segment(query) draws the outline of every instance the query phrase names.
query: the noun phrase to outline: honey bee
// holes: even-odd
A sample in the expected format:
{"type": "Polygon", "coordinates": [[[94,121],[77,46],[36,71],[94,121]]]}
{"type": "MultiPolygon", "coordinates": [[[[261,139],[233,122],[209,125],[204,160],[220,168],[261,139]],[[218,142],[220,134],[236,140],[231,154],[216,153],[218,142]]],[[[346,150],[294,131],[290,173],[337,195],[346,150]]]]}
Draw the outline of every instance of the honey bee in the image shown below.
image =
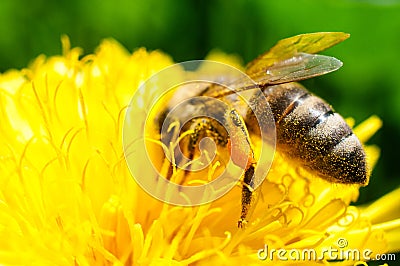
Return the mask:
{"type": "MultiPolygon", "coordinates": [[[[325,74],[336,70],[343,64],[335,58],[316,54],[348,38],[349,34],[337,32],[324,32],[298,35],[280,41],[267,52],[258,57],[247,65],[246,74],[255,81],[259,89],[251,96],[250,107],[244,116],[233,107],[228,112],[213,107],[205,101],[201,103],[193,101],[192,106],[182,112],[180,117],[174,118],[184,122],[189,113],[203,112],[219,117],[228,124],[239,128],[240,138],[250,143],[250,134],[259,134],[261,130],[255,117],[256,112],[263,118],[265,106],[263,102],[258,101],[261,93],[266,98],[272,112],[275,123],[276,133],[276,149],[329,182],[337,183],[366,185],[369,180],[369,171],[367,166],[365,152],[361,143],[342,117],[332,109],[330,105],[320,98],[312,94],[301,85],[294,82],[325,74]]],[[[192,159],[200,139],[205,136],[213,138],[217,145],[225,147],[230,144],[229,137],[221,124],[213,121],[205,117],[192,119],[186,126],[194,129],[184,145],[189,158],[192,159]]],[[[249,158],[248,164],[242,166],[245,170],[243,179],[242,194],[242,208],[238,227],[244,227],[254,192],[251,188],[252,180],[257,162],[251,149],[246,156],[249,158]]],[[[196,95],[224,99],[229,102],[229,95],[237,92],[253,90],[254,86],[237,83],[232,86],[233,90],[220,86],[208,86],[196,95]]],[[[160,124],[173,122],[165,120],[165,115],[160,115],[157,122],[160,124]]],[[[164,114],[169,111],[168,107],[164,114]]]]}

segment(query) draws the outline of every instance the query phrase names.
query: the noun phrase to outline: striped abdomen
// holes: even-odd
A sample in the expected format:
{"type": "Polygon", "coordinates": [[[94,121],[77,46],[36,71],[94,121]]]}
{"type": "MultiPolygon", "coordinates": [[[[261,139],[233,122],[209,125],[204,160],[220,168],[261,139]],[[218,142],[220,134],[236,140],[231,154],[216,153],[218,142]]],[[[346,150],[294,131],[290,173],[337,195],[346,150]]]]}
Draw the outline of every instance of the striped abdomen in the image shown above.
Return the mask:
{"type": "MultiPolygon", "coordinates": [[[[350,183],[366,185],[368,182],[368,172],[365,153],[361,143],[341,116],[333,111],[331,107],[324,101],[320,98],[312,94],[299,84],[295,83],[286,84],[268,87],[262,90],[270,105],[276,124],[277,149],[294,159],[298,161],[304,166],[316,172],[323,178],[335,183],[350,183]]],[[[257,95],[252,99],[252,103],[256,110],[263,108],[257,105],[257,95]]],[[[248,116],[249,127],[254,128],[251,124],[253,120],[248,116]]]]}

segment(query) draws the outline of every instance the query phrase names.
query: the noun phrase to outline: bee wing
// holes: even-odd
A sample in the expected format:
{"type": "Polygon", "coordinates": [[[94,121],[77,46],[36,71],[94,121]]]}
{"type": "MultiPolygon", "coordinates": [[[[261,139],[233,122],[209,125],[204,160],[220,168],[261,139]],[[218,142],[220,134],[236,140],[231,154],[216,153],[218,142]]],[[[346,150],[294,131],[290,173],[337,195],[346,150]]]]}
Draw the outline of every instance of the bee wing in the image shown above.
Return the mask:
{"type": "Polygon", "coordinates": [[[315,33],[303,34],[281,40],[267,52],[263,54],[248,64],[246,69],[246,73],[251,76],[252,74],[260,72],[280,61],[285,60],[294,56],[299,53],[315,54],[341,42],[348,38],[351,35],[341,32],[319,32],[315,33]]]}
{"type": "MultiPolygon", "coordinates": [[[[342,66],[341,62],[335,58],[321,55],[313,55],[347,39],[351,35],[341,32],[318,32],[316,33],[303,34],[281,40],[267,52],[258,57],[247,65],[246,72],[255,82],[262,86],[273,85],[302,80],[325,74],[336,70],[342,66]]],[[[210,86],[201,94],[213,97],[222,97],[237,92],[252,89],[258,87],[253,84],[246,84],[246,82],[238,80],[228,88],[220,86],[210,86]]]]}
{"type": "Polygon", "coordinates": [[[326,74],[334,71],[338,69],[343,65],[341,61],[333,57],[321,55],[315,55],[303,53],[300,53],[288,59],[278,62],[266,69],[259,72],[253,73],[250,76],[256,83],[262,86],[269,85],[273,85],[302,80],[326,74]]]}
{"type": "Polygon", "coordinates": [[[230,88],[219,86],[210,86],[202,95],[213,97],[222,97],[237,92],[253,89],[262,86],[274,85],[302,80],[326,74],[336,70],[342,66],[342,62],[339,60],[333,57],[321,55],[315,55],[303,53],[299,53],[285,60],[279,61],[268,67],[261,69],[257,72],[252,73],[249,75],[253,83],[249,83],[249,79],[238,80],[228,87],[230,88]]]}

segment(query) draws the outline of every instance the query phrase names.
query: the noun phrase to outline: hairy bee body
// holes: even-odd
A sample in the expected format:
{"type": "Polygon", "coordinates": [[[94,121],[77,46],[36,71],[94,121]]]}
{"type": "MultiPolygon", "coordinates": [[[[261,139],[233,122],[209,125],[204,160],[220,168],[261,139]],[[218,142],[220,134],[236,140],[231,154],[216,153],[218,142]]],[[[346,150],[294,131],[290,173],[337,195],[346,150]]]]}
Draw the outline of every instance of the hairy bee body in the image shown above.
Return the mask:
{"type": "MultiPolygon", "coordinates": [[[[304,87],[297,83],[288,83],[279,85],[267,87],[262,91],[268,102],[274,116],[276,127],[276,140],[277,149],[291,158],[299,162],[304,166],[314,171],[321,177],[329,181],[337,183],[356,184],[366,185],[368,181],[368,172],[365,153],[361,143],[342,117],[337,113],[323,100],[307,91],[304,87]]],[[[253,114],[249,111],[245,120],[249,131],[254,133],[258,128],[253,114]]],[[[259,110],[266,107],[258,106],[257,95],[255,95],[251,101],[254,109],[259,110]]]]}
{"type": "MultiPolygon", "coordinates": [[[[348,38],[348,33],[326,33],[303,34],[281,40],[271,49],[248,64],[245,73],[254,81],[249,84],[239,79],[228,87],[212,84],[198,91],[194,87],[185,93],[177,93],[168,107],[155,121],[161,130],[163,123],[169,125],[175,120],[184,125],[183,129],[193,131],[186,139],[181,138],[183,154],[176,158],[176,162],[182,161],[186,163],[185,158],[193,159],[198,152],[197,147],[202,137],[211,137],[220,146],[228,147],[236,142],[236,147],[239,152],[232,158],[235,164],[245,169],[242,191],[242,210],[238,225],[242,228],[247,221],[247,217],[253,198],[253,182],[255,170],[260,163],[255,157],[251,144],[252,136],[268,135],[268,130],[276,130],[276,138],[270,142],[275,143],[277,150],[309,169],[325,180],[335,183],[367,185],[369,180],[369,171],[367,165],[365,152],[361,143],[342,117],[332,109],[328,103],[307,91],[303,86],[295,82],[329,73],[341,67],[342,63],[335,58],[316,54],[348,38]],[[189,93],[193,96],[217,98],[227,103],[231,108],[215,108],[213,101],[207,100],[200,103],[193,100],[183,109],[178,111],[173,119],[166,119],[166,114],[189,93]],[[235,105],[239,98],[236,93],[246,92],[250,94],[249,106],[235,105]],[[203,116],[189,119],[189,115],[204,113],[203,116]],[[233,136],[229,136],[223,128],[232,129],[233,136]],[[241,150],[240,147],[249,144],[250,151],[241,150]],[[220,118],[220,123],[213,122],[212,117],[220,118]],[[248,163],[240,163],[244,157],[248,163]],[[265,97],[267,102],[259,100],[265,97]]],[[[167,130],[164,145],[170,143],[173,134],[167,130]]]]}

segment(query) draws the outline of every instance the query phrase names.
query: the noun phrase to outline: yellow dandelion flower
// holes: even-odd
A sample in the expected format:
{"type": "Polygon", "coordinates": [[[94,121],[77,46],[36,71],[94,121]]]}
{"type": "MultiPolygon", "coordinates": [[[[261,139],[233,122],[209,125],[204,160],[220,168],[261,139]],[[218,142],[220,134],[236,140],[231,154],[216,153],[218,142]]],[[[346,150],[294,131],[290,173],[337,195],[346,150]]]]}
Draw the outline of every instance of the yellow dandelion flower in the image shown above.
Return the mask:
{"type": "MultiPolygon", "coordinates": [[[[0,75],[0,240],[0,265],[191,265],[246,265],[283,262],[277,258],[265,257],[271,249],[293,251],[293,256],[305,250],[315,250],[316,254],[323,254],[324,248],[370,250],[369,256],[400,251],[400,215],[394,203],[400,199],[400,190],[396,190],[368,206],[356,207],[348,205],[358,198],[358,187],[332,184],[314,177],[303,169],[291,165],[278,153],[268,176],[263,185],[246,229],[237,229],[237,222],[240,209],[241,187],[236,187],[223,197],[211,203],[195,207],[172,206],[155,199],[142,190],[131,177],[124,158],[121,133],[126,108],[134,91],[150,76],[173,63],[169,57],[159,51],[149,52],[141,48],[131,55],[113,40],[105,40],[94,54],[80,58],[81,50],[69,47],[68,39],[63,37],[63,55],[47,58],[40,56],[26,69],[9,71],[0,75]]],[[[381,125],[378,117],[372,117],[353,130],[364,143],[381,125]]],[[[366,145],[370,165],[374,165],[379,156],[379,148],[366,145]]],[[[330,256],[306,260],[289,260],[292,264],[328,262],[330,256]]],[[[353,259],[349,256],[335,259],[347,263],[353,259]]],[[[215,58],[227,60],[220,52],[215,58]]]]}

